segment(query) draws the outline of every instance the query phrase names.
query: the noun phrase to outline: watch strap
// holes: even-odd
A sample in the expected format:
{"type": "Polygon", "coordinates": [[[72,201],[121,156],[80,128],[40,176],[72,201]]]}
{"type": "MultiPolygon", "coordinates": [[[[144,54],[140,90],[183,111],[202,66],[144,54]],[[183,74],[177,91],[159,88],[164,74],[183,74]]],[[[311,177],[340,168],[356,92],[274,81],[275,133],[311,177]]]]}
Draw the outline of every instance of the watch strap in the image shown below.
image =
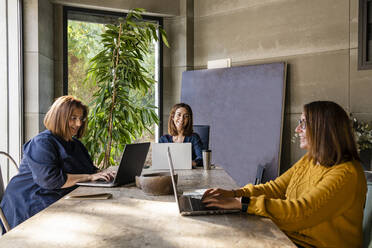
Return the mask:
{"type": "Polygon", "coordinates": [[[248,197],[243,197],[241,198],[242,212],[247,212],[249,203],[250,203],[250,198],[248,197]]]}

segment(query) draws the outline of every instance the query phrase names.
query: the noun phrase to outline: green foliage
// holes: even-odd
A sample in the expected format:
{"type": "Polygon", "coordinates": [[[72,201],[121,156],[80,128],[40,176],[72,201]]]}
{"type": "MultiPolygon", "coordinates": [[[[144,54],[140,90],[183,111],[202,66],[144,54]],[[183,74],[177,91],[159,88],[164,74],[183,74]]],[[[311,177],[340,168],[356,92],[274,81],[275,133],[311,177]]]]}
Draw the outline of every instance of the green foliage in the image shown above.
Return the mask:
{"type": "Polygon", "coordinates": [[[354,130],[354,134],[355,134],[358,147],[359,152],[360,151],[372,149],[372,127],[371,123],[363,122],[365,121],[361,121],[357,120],[354,116],[354,118],[352,118],[352,126],[354,130]]]}
{"type": "Polygon", "coordinates": [[[167,44],[165,32],[155,24],[143,20],[141,16],[143,9],[135,9],[129,13],[125,19],[120,18],[118,26],[109,24],[105,26],[105,31],[101,36],[103,49],[91,59],[87,76],[85,82],[89,83],[93,82],[97,89],[93,95],[92,108],[89,115],[87,133],[83,141],[95,162],[99,166],[105,168],[114,163],[114,158],[119,156],[123,149],[125,144],[132,143],[136,138],[141,137],[145,129],[151,133],[150,126],[159,121],[155,111],[156,107],[147,101],[154,93],[152,89],[155,81],[145,66],[146,62],[146,57],[153,48],[153,40],[159,40],[158,30],[165,44],[167,44]]]}
{"type": "Polygon", "coordinates": [[[69,20],[67,29],[68,49],[68,92],[87,103],[92,100],[92,92],[96,91],[97,89],[93,82],[88,82],[82,87],[86,76],[86,72],[89,67],[89,60],[94,57],[97,52],[103,49],[103,46],[100,35],[105,30],[105,26],[102,24],[85,22],[79,21],[69,20]]]}

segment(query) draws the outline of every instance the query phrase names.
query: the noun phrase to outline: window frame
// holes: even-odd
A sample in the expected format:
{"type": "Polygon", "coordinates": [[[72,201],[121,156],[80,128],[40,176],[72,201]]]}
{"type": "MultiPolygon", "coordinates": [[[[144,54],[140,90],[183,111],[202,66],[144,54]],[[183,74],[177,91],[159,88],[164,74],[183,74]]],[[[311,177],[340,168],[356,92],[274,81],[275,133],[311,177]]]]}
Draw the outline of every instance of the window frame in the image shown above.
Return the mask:
{"type": "MultiPolygon", "coordinates": [[[[68,95],[68,44],[67,33],[68,13],[69,11],[80,12],[87,14],[109,15],[110,16],[125,17],[128,13],[120,12],[116,12],[100,10],[82,8],[66,6],[63,6],[63,95],[68,95]]],[[[163,128],[163,43],[162,39],[159,39],[159,50],[158,52],[159,56],[158,61],[159,65],[158,72],[158,87],[157,91],[158,97],[158,113],[159,123],[157,126],[157,130],[155,133],[156,142],[163,133],[162,126],[163,128]]],[[[143,15],[142,16],[144,20],[154,21],[158,22],[159,26],[163,27],[163,18],[151,16],[143,15]]]]}
{"type": "Polygon", "coordinates": [[[367,43],[368,45],[368,29],[367,31],[368,23],[368,15],[367,6],[368,2],[372,2],[371,0],[359,0],[358,26],[358,68],[359,70],[363,70],[372,69],[372,58],[369,60],[367,60],[368,50],[367,43]]]}
{"type": "MultiPolygon", "coordinates": [[[[23,79],[24,75],[23,64],[24,56],[23,33],[23,2],[20,0],[5,0],[0,5],[1,18],[0,29],[3,35],[0,39],[0,43],[3,45],[0,49],[0,63],[2,67],[0,70],[0,100],[0,126],[2,138],[0,142],[0,150],[9,153],[19,165],[22,157],[22,146],[25,142],[24,137],[24,85],[23,79]]],[[[13,166],[9,166],[9,160],[4,156],[0,156],[0,183],[3,182],[5,187],[13,176],[19,172],[13,166]]]]}

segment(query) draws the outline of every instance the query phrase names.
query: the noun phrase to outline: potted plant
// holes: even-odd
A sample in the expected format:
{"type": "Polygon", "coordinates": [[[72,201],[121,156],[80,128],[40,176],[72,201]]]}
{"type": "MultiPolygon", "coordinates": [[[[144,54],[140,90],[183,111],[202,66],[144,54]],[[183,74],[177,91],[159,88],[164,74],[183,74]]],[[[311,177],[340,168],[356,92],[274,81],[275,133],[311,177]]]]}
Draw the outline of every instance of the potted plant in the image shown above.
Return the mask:
{"type": "Polygon", "coordinates": [[[352,117],[352,127],[353,127],[357,143],[358,149],[360,155],[361,161],[365,170],[372,170],[371,166],[372,166],[371,162],[372,158],[372,127],[371,123],[361,121],[354,117],[352,117]]]}
{"type": "Polygon", "coordinates": [[[165,31],[155,23],[144,21],[141,15],[144,9],[132,9],[125,18],[119,18],[117,25],[106,25],[102,36],[103,49],[90,60],[90,66],[85,81],[96,84],[98,89],[93,95],[93,99],[90,105],[91,109],[88,118],[87,134],[83,140],[96,165],[102,168],[106,168],[114,163],[114,159],[120,155],[125,145],[140,137],[145,129],[149,130],[149,126],[159,121],[155,111],[156,107],[147,102],[139,101],[138,95],[145,96],[150,93],[151,87],[155,82],[143,64],[145,56],[149,51],[153,39],[157,41],[161,37],[165,45],[169,46],[166,37],[165,31]]]}

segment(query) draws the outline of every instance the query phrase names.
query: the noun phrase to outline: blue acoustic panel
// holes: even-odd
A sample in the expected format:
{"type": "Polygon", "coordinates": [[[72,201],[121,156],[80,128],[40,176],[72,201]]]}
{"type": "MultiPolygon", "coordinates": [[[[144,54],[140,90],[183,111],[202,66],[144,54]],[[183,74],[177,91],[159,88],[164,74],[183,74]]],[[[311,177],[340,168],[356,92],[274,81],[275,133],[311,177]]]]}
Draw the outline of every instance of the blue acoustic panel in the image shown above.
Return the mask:
{"type": "Polygon", "coordinates": [[[184,71],[182,79],[181,101],[187,103],[192,107],[194,115],[194,125],[210,125],[210,148],[212,152],[212,162],[223,167],[232,178],[241,186],[255,181],[257,166],[261,165],[265,167],[263,182],[274,179],[278,176],[281,150],[281,138],[284,108],[286,67],[286,62],[277,63],[206,70],[184,71]]]}

